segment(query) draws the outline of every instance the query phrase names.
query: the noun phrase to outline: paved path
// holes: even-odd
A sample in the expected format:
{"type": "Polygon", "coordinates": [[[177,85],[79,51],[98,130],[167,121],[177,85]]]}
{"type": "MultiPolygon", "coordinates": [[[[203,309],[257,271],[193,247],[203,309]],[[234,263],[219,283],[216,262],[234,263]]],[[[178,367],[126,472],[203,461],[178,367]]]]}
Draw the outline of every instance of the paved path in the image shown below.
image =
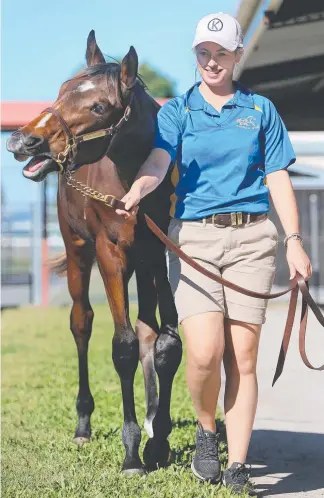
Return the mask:
{"type": "MultiPolygon", "coordinates": [[[[304,366],[298,353],[297,322],[295,324],[284,372],[273,388],[271,386],[287,312],[287,303],[269,304],[267,321],[263,328],[260,349],[258,366],[259,388],[259,404],[248,459],[253,465],[253,481],[256,483],[262,497],[299,498],[317,498],[324,497],[324,372],[311,371],[304,366]]],[[[318,365],[324,363],[324,331],[310,312],[309,318],[307,350],[311,363],[318,365]]],[[[298,309],[297,318],[301,314],[298,309]]]]}

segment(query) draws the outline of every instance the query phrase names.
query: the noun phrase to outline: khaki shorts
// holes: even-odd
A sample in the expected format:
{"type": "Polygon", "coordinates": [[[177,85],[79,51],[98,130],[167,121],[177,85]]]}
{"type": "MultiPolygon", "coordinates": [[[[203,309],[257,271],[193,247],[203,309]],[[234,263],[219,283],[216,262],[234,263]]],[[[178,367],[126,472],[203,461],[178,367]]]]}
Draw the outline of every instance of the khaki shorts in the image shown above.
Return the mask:
{"type": "MultiPolygon", "coordinates": [[[[275,261],[278,242],[278,232],[272,221],[267,218],[262,220],[245,224],[240,227],[219,227],[197,221],[182,221],[178,219],[172,219],[169,226],[168,236],[175,243],[187,254],[204,267],[216,274],[245,288],[263,293],[270,293],[275,274],[275,261]]],[[[267,304],[267,300],[249,297],[222,286],[196,271],[169,251],[168,256],[168,264],[169,278],[177,309],[180,323],[186,318],[205,312],[223,312],[226,317],[252,324],[264,324],[267,304]]]]}

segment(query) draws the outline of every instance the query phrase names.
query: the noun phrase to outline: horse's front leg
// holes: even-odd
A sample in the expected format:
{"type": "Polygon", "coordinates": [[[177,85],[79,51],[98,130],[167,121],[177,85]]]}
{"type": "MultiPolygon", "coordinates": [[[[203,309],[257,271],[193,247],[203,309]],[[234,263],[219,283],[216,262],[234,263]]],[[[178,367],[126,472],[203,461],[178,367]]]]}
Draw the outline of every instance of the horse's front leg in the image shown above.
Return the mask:
{"type": "Polygon", "coordinates": [[[90,278],[94,257],[94,244],[87,242],[79,237],[71,230],[62,214],[60,202],[58,202],[58,210],[60,227],[66,249],[67,278],[69,291],[73,302],[70,317],[70,328],[74,338],[77,347],[79,370],[79,389],[77,397],[76,406],[78,417],[78,424],[75,431],[75,437],[74,441],[79,444],[89,441],[91,436],[91,428],[90,421],[91,415],[94,409],[94,400],[89,387],[88,362],[88,347],[92,329],[92,323],[94,314],[89,301],[89,286],[90,278]]]}
{"type": "Polygon", "coordinates": [[[115,368],[120,378],[122,394],[124,415],[124,422],[122,434],[122,439],[126,453],[122,468],[123,472],[129,474],[143,474],[144,470],[139,455],[139,447],[141,439],[141,431],[137,422],[134,399],[134,378],[139,358],[139,342],[132,328],[129,317],[128,300],[128,292],[127,288],[129,273],[126,254],[123,249],[109,241],[105,233],[97,235],[96,246],[97,260],[104,284],[114,321],[115,328],[112,343],[113,347],[112,356],[115,368]]]}
{"type": "Polygon", "coordinates": [[[73,252],[69,249],[67,259],[67,275],[69,291],[73,301],[70,318],[70,328],[74,337],[78,352],[79,374],[79,390],[76,403],[76,407],[78,415],[78,423],[75,433],[74,441],[79,444],[90,441],[91,431],[90,418],[94,408],[94,400],[91,393],[89,385],[88,366],[88,346],[92,330],[92,323],[94,314],[90,304],[88,295],[91,270],[93,262],[93,251],[88,251],[84,248],[73,248],[73,252]]]}

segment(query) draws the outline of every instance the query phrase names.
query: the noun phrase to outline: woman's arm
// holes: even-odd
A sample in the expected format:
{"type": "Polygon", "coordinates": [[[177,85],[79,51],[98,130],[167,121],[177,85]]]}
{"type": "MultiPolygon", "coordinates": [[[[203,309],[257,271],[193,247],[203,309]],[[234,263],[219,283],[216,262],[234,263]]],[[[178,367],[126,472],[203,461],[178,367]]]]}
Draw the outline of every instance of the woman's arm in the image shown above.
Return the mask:
{"type": "Polygon", "coordinates": [[[171,159],[170,155],[165,149],[155,148],[151,152],[146,160],[141,167],[128,193],[121,199],[125,204],[125,210],[116,209],[116,213],[117,213],[127,218],[136,213],[136,207],[142,198],[157,188],[158,186],[163,180],[167,172],[171,159]]]}
{"type": "MultiPolygon", "coordinates": [[[[267,184],[276,210],[284,230],[287,236],[293,233],[299,233],[300,230],[297,204],[291,181],[287,170],[279,170],[267,175],[267,184]]],[[[287,260],[290,271],[290,279],[294,278],[297,270],[305,279],[311,278],[312,268],[310,261],[299,240],[289,239],[287,243],[287,260]]]]}

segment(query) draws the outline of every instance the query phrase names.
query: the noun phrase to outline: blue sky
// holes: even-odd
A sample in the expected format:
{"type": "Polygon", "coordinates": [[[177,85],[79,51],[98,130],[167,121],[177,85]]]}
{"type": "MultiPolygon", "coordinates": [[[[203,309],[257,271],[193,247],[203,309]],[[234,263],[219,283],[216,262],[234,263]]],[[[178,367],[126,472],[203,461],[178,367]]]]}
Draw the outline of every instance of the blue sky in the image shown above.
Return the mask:
{"type": "Polygon", "coordinates": [[[239,3],[237,0],[177,0],[166,0],[158,2],[143,0],[123,0],[122,2],[102,0],[94,0],[87,2],[80,0],[58,0],[51,2],[41,0],[23,1],[4,0],[2,15],[3,44],[2,63],[4,69],[2,79],[2,100],[38,100],[55,98],[61,82],[68,77],[79,64],[84,62],[87,35],[91,29],[95,29],[97,41],[103,52],[112,56],[125,54],[132,44],[137,51],[140,61],[147,61],[177,81],[179,92],[183,92],[194,82],[194,59],[191,53],[191,45],[196,23],[201,17],[209,13],[221,10],[234,14],[239,3]]]}
{"type": "MultiPolygon", "coordinates": [[[[91,29],[95,29],[98,44],[105,54],[115,56],[124,55],[132,44],[138,52],[140,62],[148,62],[176,81],[178,94],[182,93],[195,82],[194,58],[191,51],[191,45],[197,21],[203,16],[212,12],[222,11],[235,14],[240,0],[165,0],[161,2],[142,0],[133,1],[127,0],[120,1],[94,0],[87,2],[80,0],[56,0],[52,2],[41,0],[26,1],[22,0],[2,0],[2,101],[23,100],[54,100],[63,81],[72,75],[74,71],[84,60],[87,36],[91,29]]],[[[24,203],[33,199],[37,193],[37,188],[21,176],[22,165],[14,160],[4,147],[5,137],[2,135],[2,179],[7,201],[24,203]]]]}

